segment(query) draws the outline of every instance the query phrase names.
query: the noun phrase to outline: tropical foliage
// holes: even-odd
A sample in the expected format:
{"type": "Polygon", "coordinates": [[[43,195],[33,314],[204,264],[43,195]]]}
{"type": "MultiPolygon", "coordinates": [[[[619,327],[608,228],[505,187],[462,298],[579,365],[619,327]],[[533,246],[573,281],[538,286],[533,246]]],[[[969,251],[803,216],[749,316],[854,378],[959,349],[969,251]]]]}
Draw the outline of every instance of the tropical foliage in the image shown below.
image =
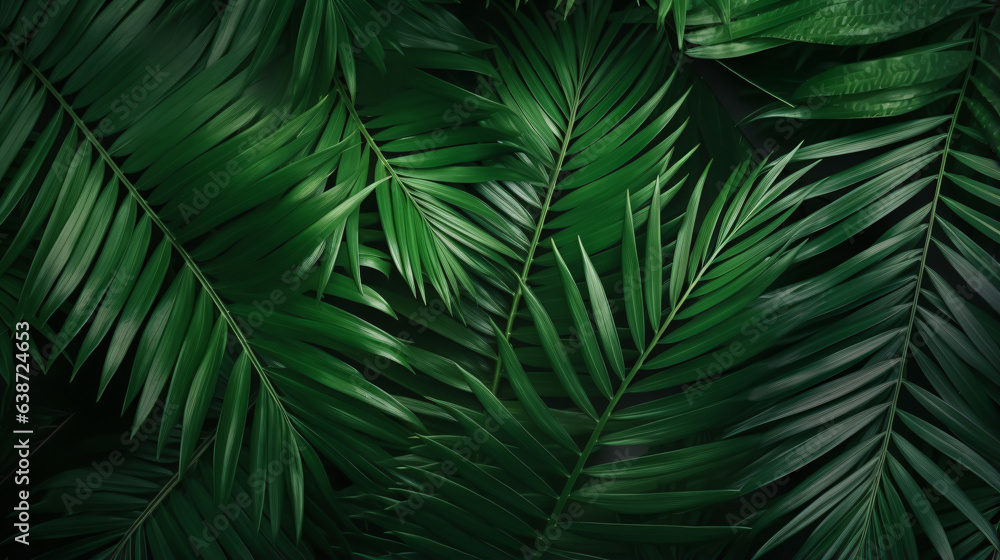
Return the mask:
{"type": "Polygon", "coordinates": [[[413,0],[218,1],[58,0],[3,3],[0,20],[6,43],[0,51],[0,322],[5,446],[31,428],[31,474],[3,479],[4,494],[30,489],[30,534],[15,525],[4,546],[42,558],[608,558],[999,558],[1000,542],[1000,25],[996,3],[973,0],[712,0],[444,2],[413,0]]]}

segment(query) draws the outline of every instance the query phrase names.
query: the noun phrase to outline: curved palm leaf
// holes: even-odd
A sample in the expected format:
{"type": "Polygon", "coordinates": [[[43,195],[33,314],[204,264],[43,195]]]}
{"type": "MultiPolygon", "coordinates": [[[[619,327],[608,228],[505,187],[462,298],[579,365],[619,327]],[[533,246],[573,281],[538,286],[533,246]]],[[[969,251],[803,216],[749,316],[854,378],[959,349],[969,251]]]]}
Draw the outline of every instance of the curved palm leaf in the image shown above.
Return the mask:
{"type": "MultiPolygon", "coordinates": [[[[55,356],[83,334],[74,363],[77,370],[99,347],[105,355],[98,395],[104,392],[130,348],[137,348],[125,396],[125,408],[138,397],[134,433],[163,395],[167,409],[160,436],[161,451],[175,422],[183,421],[179,461],[187,466],[199,439],[229,336],[234,338],[239,386],[226,394],[228,414],[220,424],[216,491],[228,496],[248,414],[250,377],[256,381],[258,395],[249,449],[255,465],[268,464],[281,450],[264,442],[264,436],[305,442],[281,392],[289,383],[288,367],[338,394],[376,406],[364,412],[369,421],[392,417],[420,430],[420,421],[393,398],[362,378],[357,368],[319,351],[289,357],[289,338],[338,350],[358,361],[373,354],[405,364],[404,345],[357,316],[300,295],[309,286],[304,279],[332,237],[379,182],[366,186],[366,168],[329,187],[326,181],[354,140],[336,140],[348,112],[334,97],[326,97],[309,110],[290,112],[267,87],[254,82],[249,49],[233,49],[214,60],[209,48],[217,27],[207,6],[161,12],[159,2],[145,2],[130,8],[73,5],[74,18],[55,20],[33,37],[26,48],[3,53],[3,119],[14,127],[4,168],[3,219],[21,223],[0,260],[0,269],[20,294],[12,319],[29,318],[56,346],[55,356]],[[92,7],[93,26],[72,27],[92,7]],[[51,117],[42,111],[47,99],[56,104],[51,117]],[[25,156],[14,166],[11,158],[24,146],[25,156]],[[52,320],[57,311],[67,314],[60,324],[52,320]]],[[[293,477],[287,495],[282,484],[270,485],[271,518],[279,519],[287,496],[298,528],[302,523],[302,481],[293,477]]],[[[325,284],[316,291],[356,300],[360,287],[325,284]]],[[[301,472],[302,449],[297,443],[293,460],[301,472]]],[[[263,508],[263,495],[254,501],[258,520],[263,508]]]]}
{"type": "MultiPolygon", "coordinates": [[[[514,298],[501,325],[505,339],[510,340],[521,305],[523,284],[557,275],[555,254],[543,248],[555,242],[558,246],[580,238],[593,251],[605,251],[619,238],[624,199],[620,197],[631,189],[637,208],[651,199],[658,183],[674,181],[691,152],[675,157],[673,148],[685,127],[666,128],[685,101],[685,93],[661,111],[676,73],[668,76],[668,49],[661,43],[649,40],[652,30],[625,25],[622,17],[612,18],[609,27],[602,28],[610,9],[606,6],[577,9],[566,23],[551,29],[537,10],[532,19],[520,14],[510,17],[513,40],[504,40],[506,49],[498,54],[497,67],[503,83],[497,88],[501,101],[513,111],[496,117],[496,126],[518,136],[523,155],[508,161],[507,165],[522,171],[541,192],[529,199],[538,208],[530,241],[520,260],[519,282],[513,286],[514,298]]],[[[501,181],[492,190],[525,193],[524,185],[501,181]]],[[[499,386],[502,357],[496,366],[491,386],[494,393],[499,386]]],[[[606,273],[610,267],[607,261],[597,263],[597,272],[606,273]]],[[[658,300],[651,297],[650,313],[659,312],[658,300]]],[[[572,265],[581,262],[575,254],[567,261],[572,265]]],[[[646,223],[643,213],[635,225],[646,223]]]]}
{"type": "MultiPolygon", "coordinates": [[[[183,479],[176,469],[180,433],[171,434],[164,453],[158,452],[153,442],[130,439],[125,449],[107,449],[106,460],[93,462],[88,468],[72,468],[36,487],[46,495],[34,507],[38,513],[67,513],[64,517],[40,523],[33,529],[43,539],[72,539],[38,558],[46,558],[169,558],[197,556],[207,558],[247,558],[263,554],[287,558],[316,558],[302,546],[294,529],[287,526],[287,521],[264,518],[266,523],[285,522],[285,529],[269,536],[260,533],[253,514],[252,497],[258,486],[273,478],[277,469],[252,470],[247,459],[240,462],[232,492],[220,500],[211,493],[212,468],[208,462],[195,463],[183,479]]],[[[318,497],[332,498],[332,490],[324,483],[310,478],[306,483],[304,527],[299,529],[313,550],[334,552],[348,548],[337,525],[324,515],[318,497]]],[[[208,448],[207,444],[201,446],[194,459],[208,448]]],[[[276,463],[285,468],[288,463],[276,463]]]]}
{"type": "MultiPolygon", "coordinates": [[[[996,143],[989,133],[998,117],[990,86],[999,76],[987,61],[998,47],[994,30],[975,28],[971,46],[978,59],[963,75],[961,89],[947,97],[955,109],[951,116],[914,120],[816,147],[849,153],[907,138],[908,144],[842,173],[844,177],[877,174],[831,205],[843,207],[844,225],[853,240],[908,199],[924,195],[916,210],[884,231],[858,258],[866,254],[881,258],[878,275],[857,276],[829,296],[839,307],[823,306],[811,316],[796,346],[765,361],[767,381],[751,367],[734,372],[705,392],[713,401],[742,388],[749,406],[729,431],[730,436],[756,434],[764,438],[766,452],[738,475],[744,492],[749,493],[803,468],[808,469],[793,489],[744,521],[759,535],[759,557],[808,527],[814,528],[798,549],[797,558],[821,551],[841,558],[891,553],[893,557],[918,558],[926,556],[910,528],[918,528],[938,558],[985,557],[1000,548],[993,521],[1000,488],[993,426],[997,425],[1000,372],[997,319],[974,303],[978,300],[996,313],[996,259],[986,247],[998,241],[995,220],[975,209],[996,205],[993,182],[1000,179],[996,143]],[[913,163],[889,167],[884,164],[900,156],[913,163]],[[854,295],[849,301],[838,292],[849,285],[854,295]],[[933,125],[944,131],[921,138],[933,125]]],[[[801,284],[827,283],[837,276],[843,265],[801,284]]],[[[844,78],[827,86],[846,93],[858,83],[844,78]]],[[[918,71],[902,75],[916,82],[924,78],[918,71]]],[[[840,71],[845,77],[854,71],[849,64],[840,71]]]]}
{"type": "Polygon", "coordinates": [[[996,184],[1000,179],[999,31],[983,24],[990,5],[961,2],[652,0],[616,13],[611,2],[533,2],[515,11],[500,5],[492,25],[458,18],[471,10],[415,0],[248,3],[79,0],[45,7],[15,1],[0,6],[0,25],[13,45],[0,50],[0,144],[0,320],[32,322],[34,367],[65,359],[67,371],[135,412],[127,437],[164,409],[157,436],[68,516],[62,501],[90,471],[63,471],[50,481],[37,534],[53,539],[51,557],[188,557],[195,537],[235,497],[249,504],[197,551],[211,557],[316,557],[396,553],[436,558],[682,558],[811,557],[988,558],[998,553],[1000,381],[1000,286],[996,184]],[[754,162],[696,72],[714,85],[714,63],[764,93],[745,122],[790,124],[806,143],[758,151],[785,155],[754,162]],[[689,64],[684,54],[727,61],[689,64]],[[478,29],[498,47],[471,38],[478,29]]]}
{"type": "MultiPolygon", "coordinates": [[[[785,244],[758,263],[732,266],[746,257],[749,245],[736,242],[779,227],[791,213],[766,216],[773,202],[786,200],[785,192],[797,177],[777,180],[787,158],[765,175],[759,168],[745,182],[735,173],[719,196],[709,199],[707,218],[697,219],[705,174],[698,182],[668,255],[671,263],[664,266],[658,229],[647,235],[647,257],[640,260],[632,231],[635,215],[627,202],[623,248],[614,252],[631,281],[626,286],[626,300],[644,309],[647,281],[639,271],[655,265],[669,274],[661,321],[647,324],[647,313],[628,314],[630,331],[637,331],[636,321],[654,328],[641,353],[624,364],[622,347],[610,302],[588,254],[578,242],[588,305],[560,251],[554,250],[578,343],[568,347],[543,304],[529,287],[523,286],[525,300],[537,327],[540,346],[551,369],[528,371],[500,328],[494,328],[516,402],[501,401],[482,382],[466,372],[465,379],[486,413],[461,405],[436,400],[436,404],[462,427],[465,436],[422,436],[410,455],[400,458],[398,495],[386,497],[385,505],[397,515],[364,513],[359,516],[389,528],[411,547],[428,555],[489,558],[532,557],[549,551],[568,554],[585,552],[611,556],[635,546],[719,541],[747,528],[723,526],[683,513],[728,501],[739,491],[705,481],[677,489],[703,461],[719,457],[712,445],[669,452],[671,442],[687,439],[712,422],[702,410],[679,415],[684,407],[674,397],[644,405],[620,406],[625,395],[638,389],[634,382],[642,369],[667,365],[715,349],[719,324],[771,306],[777,293],[764,293],[799,251],[785,244]],[[647,446],[651,452],[643,457],[621,456],[619,461],[595,463],[591,460],[619,446],[647,446]],[[563,399],[574,404],[579,413],[544,403],[539,385],[561,385],[563,399]],[[475,519],[473,511],[490,516],[487,524],[475,519]]],[[[753,446],[742,443],[726,447],[731,460],[737,460],[753,446]]],[[[661,193],[656,189],[650,203],[658,216],[661,193]]]]}

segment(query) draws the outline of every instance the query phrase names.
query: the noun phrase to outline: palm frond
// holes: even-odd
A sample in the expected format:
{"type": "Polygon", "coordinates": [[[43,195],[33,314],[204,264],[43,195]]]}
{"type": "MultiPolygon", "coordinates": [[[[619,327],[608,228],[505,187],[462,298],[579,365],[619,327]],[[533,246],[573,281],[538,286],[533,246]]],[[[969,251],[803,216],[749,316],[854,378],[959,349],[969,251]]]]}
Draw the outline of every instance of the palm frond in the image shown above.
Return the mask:
{"type": "MultiPolygon", "coordinates": [[[[972,303],[975,297],[996,311],[996,262],[985,244],[998,242],[989,217],[969,207],[995,205],[987,181],[1000,179],[994,144],[988,141],[987,126],[998,113],[977,97],[976,84],[998,77],[985,63],[969,64],[959,90],[948,95],[954,110],[950,116],[912,121],[835,142],[837,151],[863,151],[875,137],[898,142],[901,131],[909,143],[843,172],[845,177],[866,168],[879,173],[831,205],[843,207],[844,224],[853,238],[901,209],[900,202],[921,195],[924,199],[909,216],[893,224],[859,255],[875,255],[882,261],[872,272],[856,276],[824,296],[833,305],[822,305],[810,315],[797,345],[765,361],[768,382],[748,368],[729,374],[734,384],[723,389],[721,381],[706,391],[718,399],[737,386],[745,388],[748,407],[728,435],[760,434],[768,450],[738,475],[744,492],[750,493],[802,468],[809,469],[795,487],[746,522],[761,536],[758,557],[810,526],[812,531],[796,555],[802,558],[821,550],[843,556],[892,553],[900,557],[922,557],[912,533],[895,529],[902,521],[921,530],[939,558],[984,557],[1000,547],[990,516],[1000,490],[992,428],[999,421],[997,383],[1000,377],[996,319],[972,303]],[[865,205],[839,204],[842,199],[876,196],[865,205]],[[913,163],[885,167],[898,154],[913,163]],[[959,138],[958,127],[979,133],[959,138]],[[924,134],[934,125],[940,126],[930,138],[924,134]]],[[[985,61],[997,46],[992,32],[976,27],[968,56],[985,61]]],[[[825,283],[838,275],[843,265],[800,285],[825,283]]],[[[838,93],[848,91],[857,81],[844,80],[829,86],[838,93]]],[[[919,83],[924,73],[907,71],[905,77],[919,83]]],[[[869,108],[859,103],[854,110],[863,115],[869,108]]]]}
{"type": "Polygon", "coordinates": [[[380,558],[992,558],[1000,553],[1000,263],[1000,32],[994,1],[661,0],[632,3],[533,0],[489,6],[428,0],[386,0],[261,3],[140,0],[0,4],[0,126],[0,357],[5,384],[3,418],[31,412],[32,535],[43,557],[380,558]],[[92,441],[70,420],[95,414],[92,441]],[[30,343],[14,330],[28,322],[30,343]]]}

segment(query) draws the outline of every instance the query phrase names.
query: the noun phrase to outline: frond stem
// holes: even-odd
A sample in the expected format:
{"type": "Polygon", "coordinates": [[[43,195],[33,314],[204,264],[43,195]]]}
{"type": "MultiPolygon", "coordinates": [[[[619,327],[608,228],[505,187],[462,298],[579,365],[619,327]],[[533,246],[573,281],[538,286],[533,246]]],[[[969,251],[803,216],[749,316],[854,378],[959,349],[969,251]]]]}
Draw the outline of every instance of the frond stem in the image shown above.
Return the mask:
{"type": "MultiPolygon", "coordinates": [[[[163,233],[197,279],[231,329],[253,366],[257,369],[261,385],[276,405],[289,429],[295,429],[262,365],[251,347],[247,338],[234,319],[219,295],[191,256],[172,232],[141,195],[79,116],[55,87],[36,66],[31,63],[17,48],[11,47],[21,61],[43,85],[56,100],[98,152],[103,160],[137,203],[163,233]]],[[[143,513],[119,544],[116,554],[139,526],[152,512],[177,483],[175,481],[162,490],[152,502],[144,509],[143,513]]],[[[196,461],[208,444],[215,440],[216,435],[214,432],[193,457],[196,461]]],[[[175,475],[176,479],[194,464],[194,460],[175,475]]]]}
{"type": "MultiPolygon", "coordinates": [[[[864,544],[872,517],[875,500],[881,480],[892,432],[893,423],[896,416],[898,401],[905,375],[907,358],[919,302],[922,282],[927,262],[941,189],[952,139],[974,64],[972,61],[967,69],[953,114],[943,149],[933,197],[927,229],[914,290],[913,302],[902,349],[900,362],[887,422],[871,492],[866,510],[864,529],[859,542],[864,544]]],[[[975,36],[972,47],[973,55],[976,51],[980,35],[980,27],[977,22],[975,36]]]]}
{"type": "MultiPolygon", "coordinates": [[[[504,330],[504,336],[506,340],[510,338],[522,295],[521,285],[526,282],[540,238],[545,221],[569,146],[580,101],[582,86],[582,79],[578,81],[568,121],[567,127],[556,163],[552,171],[547,189],[546,197],[541,209],[522,269],[504,330]]],[[[491,393],[496,394],[499,386],[502,358],[497,356],[491,388],[491,393]]]]}
{"type": "Polygon", "coordinates": [[[724,245],[720,245],[707,260],[664,321],[651,341],[631,369],[598,421],[567,480],[547,523],[544,533],[554,525],[566,504],[587,461],[619,401],[623,397],[631,383],[668,328],[676,314],[680,310],[695,287],[718,255],[724,245]]]}
{"type": "Polygon", "coordinates": [[[194,260],[168,227],[149,205],[89,129],[51,82],[29,61],[18,50],[14,49],[22,61],[43,84],[56,99],[88,140],[96,149],[104,161],[138,204],[162,232],[198,280],[232,330],[251,361],[261,374],[261,381],[277,403],[277,395],[264,373],[264,369],[249,344],[248,340],[235,321],[223,301],[194,260]]]}
{"type": "MultiPolygon", "coordinates": [[[[388,162],[381,149],[370,134],[355,109],[351,99],[343,84],[338,78],[337,83],[337,90],[357,128],[382,166],[386,169],[396,183],[400,185],[402,191],[410,201],[413,206],[422,219],[428,224],[432,223],[425,213],[423,209],[406,187],[405,183],[398,175],[393,165],[388,162]]],[[[434,229],[429,227],[432,233],[436,236],[439,234],[434,229]]],[[[419,283],[423,280],[418,277],[414,282],[419,283]]]]}

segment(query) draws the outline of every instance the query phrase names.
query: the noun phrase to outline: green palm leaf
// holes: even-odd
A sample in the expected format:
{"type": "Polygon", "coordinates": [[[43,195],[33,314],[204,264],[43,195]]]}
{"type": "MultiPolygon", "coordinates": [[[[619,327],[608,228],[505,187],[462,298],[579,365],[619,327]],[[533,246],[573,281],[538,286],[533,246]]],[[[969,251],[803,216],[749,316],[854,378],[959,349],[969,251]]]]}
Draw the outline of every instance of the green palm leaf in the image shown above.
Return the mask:
{"type": "Polygon", "coordinates": [[[6,387],[0,415],[32,417],[32,539],[40,557],[381,558],[992,558],[1000,553],[1000,386],[1000,95],[1000,36],[993,2],[756,0],[541,1],[481,6],[420,0],[248,2],[72,1],[0,5],[0,125],[0,358],[6,387]]]}
{"type": "MultiPolygon", "coordinates": [[[[896,209],[901,199],[929,192],[930,202],[886,231],[866,252],[878,251],[884,261],[879,275],[850,282],[856,303],[848,306],[838,289],[823,297],[840,306],[832,315],[821,306],[797,347],[768,361],[771,381],[748,394],[752,414],[730,433],[763,433],[771,449],[741,473],[744,491],[751,492],[808,464],[824,464],[750,523],[761,532],[783,518],[787,525],[762,542],[758,556],[809,526],[815,527],[798,552],[801,557],[818,550],[834,551],[838,556],[892,550],[901,557],[921,557],[908,535],[887,537],[901,518],[924,532],[939,557],[951,558],[998,549],[1000,543],[983,507],[969,497],[996,493],[996,469],[987,458],[996,455],[983,438],[997,421],[995,390],[977,388],[994,386],[998,380],[996,321],[971,304],[968,283],[975,280],[991,301],[995,279],[984,283],[986,270],[972,265],[958,250],[984,256],[988,252],[954,224],[990,235],[978,213],[951,197],[969,194],[988,205],[990,191],[976,188],[997,160],[984,136],[971,143],[959,141],[956,131],[975,105],[972,77],[994,79],[986,65],[969,65],[959,91],[949,96],[955,112],[942,120],[947,129],[930,142],[912,141],[924,128],[920,120],[905,124],[909,144],[894,151],[934,171],[932,176],[913,180],[901,198],[883,193],[874,213],[839,201],[881,188],[877,177],[833,203],[854,214],[845,221],[853,236],[883,218],[882,204],[896,209]],[[961,554],[943,529],[945,519],[968,527],[961,554]],[[956,275],[962,283],[947,281],[942,274],[956,275]]],[[[858,167],[874,168],[893,183],[918,169],[917,165],[882,171],[880,156],[858,167]]],[[[838,150],[859,150],[878,135],[866,134],[835,141],[838,150]]],[[[973,53],[996,49],[990,31],[975,29],[973,53]]],[[[743,369],[731,376],[746,388],[752,374],[743,369]]],[[[921,80],[921,74],[909,72],[906,77],[921,80]]]]}

